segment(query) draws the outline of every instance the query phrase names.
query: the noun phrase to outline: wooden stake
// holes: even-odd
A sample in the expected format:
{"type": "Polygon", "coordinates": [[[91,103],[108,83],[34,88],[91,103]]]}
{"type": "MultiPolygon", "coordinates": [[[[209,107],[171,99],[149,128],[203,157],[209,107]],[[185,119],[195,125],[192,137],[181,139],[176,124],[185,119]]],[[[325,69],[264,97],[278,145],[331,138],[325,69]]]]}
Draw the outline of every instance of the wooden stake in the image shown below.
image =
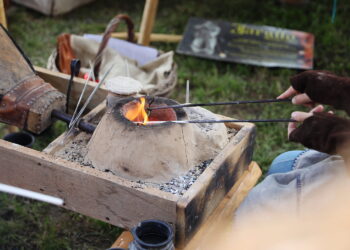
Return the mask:
{"type": "Polygon", "coordinates": [[[0,22],[7,30],[7,22],[6,17],[4,4],[4,0],[0,0],[0,22]]]}
{"type": "Polygon", "coordinates": [[[138,43],[144,45],[148,46],[150,42],[150,35],[152,31],[156,14],[158,4],[158,0],[146,0],[141,25],[140,31],[140,35],[138,39],[138,43]]]}

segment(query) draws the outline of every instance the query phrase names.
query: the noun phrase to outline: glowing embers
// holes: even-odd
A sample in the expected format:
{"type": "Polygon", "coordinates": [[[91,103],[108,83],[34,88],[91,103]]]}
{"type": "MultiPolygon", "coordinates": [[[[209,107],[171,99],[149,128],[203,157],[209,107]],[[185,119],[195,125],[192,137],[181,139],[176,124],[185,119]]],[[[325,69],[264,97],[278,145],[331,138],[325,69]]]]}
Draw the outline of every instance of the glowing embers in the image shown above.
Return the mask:
{"type": "Polygon", "coordinates": [[[166,106],[166,104],[157,104],[153,103],[153,99],[149,100],[144,97],[140,97],[140,98],[127,103],[123,105],[122,109],[122,113],[128,120],[139,124],[146,125],[150,121],[173,121],[177,120],[176,112],[172,109],[166,109],[152,110],[152,113],[146,109],[149,107],[166,106]]]}

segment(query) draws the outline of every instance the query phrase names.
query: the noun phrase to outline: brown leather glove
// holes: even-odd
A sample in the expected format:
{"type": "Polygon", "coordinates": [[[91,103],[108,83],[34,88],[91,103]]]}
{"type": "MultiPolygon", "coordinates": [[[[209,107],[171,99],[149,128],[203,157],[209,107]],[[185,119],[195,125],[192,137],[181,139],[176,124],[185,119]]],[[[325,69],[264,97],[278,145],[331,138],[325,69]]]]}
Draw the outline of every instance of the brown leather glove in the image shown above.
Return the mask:
{"type": "Polygon", "coordinates": [[[306,93],[310,98],[313,101],[323,104],[331,105],[335,108],[345,110],[350,116],[350,78],[340,77],[329,72],[325,71],[314,71],[310,70],[293,76],[290,80],[292,85],[294,89],[302,93],[306,93]]]}
{"type": "MultiPolygon", "coordinates": [[[[309,148],[322,152],[330,154],[341,154],[347,149],[343,149],[350,143],[350,121],[346,119],[338,117],[332,114],[322,112],[318,113],[314,113],[314,115],[308,118],[297,128],[290,134],[289,139],[291,141],[298,142],[309,148]]],[[[348,150],[350,153],[350,148],[348,150]]]]}

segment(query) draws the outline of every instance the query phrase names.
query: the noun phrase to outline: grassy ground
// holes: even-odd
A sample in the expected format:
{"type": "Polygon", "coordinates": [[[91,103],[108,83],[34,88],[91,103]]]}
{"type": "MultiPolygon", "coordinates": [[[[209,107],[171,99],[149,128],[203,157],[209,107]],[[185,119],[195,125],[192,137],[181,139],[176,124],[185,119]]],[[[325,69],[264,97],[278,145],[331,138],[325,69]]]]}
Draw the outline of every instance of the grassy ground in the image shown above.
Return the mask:
{"type": "MultiPolygon", "coordinates": [[[[223,0],[219,1],[211,0],[204,1],[167,0],[161,1],[154,30],[155,32],[181,34],[189,17],[193,16],[256,24],[262,24],[307,31],[314,33],[316,38],[315,59],[315,68],[330,70],[343,75],[349,74],[350,70],[349,50],[350,46],[350,20],[347,15],[350,11],[350,4],[346,1],[339,1],[336,23],[331,23],[332,0],[309,1],[308,5],[295,7],[283,5],[274,0],[223,0]]],[[[119,231],[117,228],[68,211],[41,203],[2,194],[0,198],[0,249],[104,249],[112,243],[119,231]]],[[[287,69],[274,69],[236,64],[223,63],[177,55],[175,59],[178,64],[179,83],[172,97],[180,101],[184,101],[184,87],[186,79],[190,79],[192,86],[192,102],[269,98],[275,97],[289,86],[288,78],[298,71],[287,69]]],[[[105,25],[112,16],[119,13],[128,13],[138,25],[143,9],[143,1],[136,0],[120,1],[106,0],[97,2],[60,17],[49,18],[35,12],[16,6],[9,10],[9,30],[35,65],[45,66],[47,58],[54,47],[56,37],[63,32],[82,34],[86,32],[95,33],[102,33],[105,25]]],[[[301,147],[286,140],[286,124],[259,124],[254,158],[265,171],[275,156],[284,151],[301,147]]],[[[266,105],[250,105],[231,108],[216,108],[211,110],[219,113],[238,118],[288,118],[291,112],[298,108],[287,104],[268,104],[266,105]]],[[[34,148],[41,149],[53,137],[64,129],[64,125],[58,124],[40,138],[34,148]]],[[[153,44],[163,50],[175,50],[176,44],[153,44]]]]}

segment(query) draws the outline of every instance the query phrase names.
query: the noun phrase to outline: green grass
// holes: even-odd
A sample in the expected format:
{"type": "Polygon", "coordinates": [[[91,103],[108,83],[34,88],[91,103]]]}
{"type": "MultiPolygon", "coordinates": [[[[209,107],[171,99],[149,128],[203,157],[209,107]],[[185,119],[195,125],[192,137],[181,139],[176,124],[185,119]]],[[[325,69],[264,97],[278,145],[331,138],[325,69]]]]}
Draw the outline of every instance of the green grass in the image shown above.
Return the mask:
{"type": "MultiPolygon", "coordinates": [[[[193,16],[245,23],[269,25],[312,32],[315,36],[315,68],[329,70],[342,75],[347,75],[350,71],[349,51],[350,47],[350,20],[347,15],[350,11],[350,3],[346,1],[338,1],[338,9],[335,24],[331,23],[332,0],[309,1],[307,5],[294,7],[280,4],[278,0],[220,0],[195,1],[187,0],[168,0],[160,2],[154,32],[181,34],[189,17],[193,16]]],[[[0,249],[102,249],[109,246],[119,232],[118,228],[50,205],[2,194],[0,198],[0,249]]],[[[289,86],[289,77],[298,71],[289,69],[273,69],[237,64],[224,63],[184,56],[176,55],[175,59],[178,65],[178,84],[171,97],[182,102],[185,95],[185,82],[188,78],[191,83],[191,102],[274,98],[289,86]]],[[[101,33],[109,19],[118,13],[128,13],[138,25],[143,11],[143,1],[136,0],[120,1],[106,0],[96,2],[63,16],[50,18],[24,8],[15,6],[9,10],[9,30],[35,65],[45,66],[48,57],[55,46],[57,36],[63,32],[78,34],[89,33],[101,33]]],[[[256,144],[254,158],[265,172],[271,162],[278,154],[287,150],[302,148],[302,146],[288,142],[286,135],[286,124],[258,124],[256,144]]],[[[265,104],[212,108],[215,112],[238,118],[288,118],[291,112],[300,108],[287,104],[265,104]]],[[[42,149],[51,139],[64,130],[64,124],[58,124],[45,134],[40,136],[35,148],[42,149]]],[[[165,51],[177,49],[175,44],[157,43],[152,45],[165,51]]],[[[121,25],[120,30],[125,30],[121,25]]]]}

